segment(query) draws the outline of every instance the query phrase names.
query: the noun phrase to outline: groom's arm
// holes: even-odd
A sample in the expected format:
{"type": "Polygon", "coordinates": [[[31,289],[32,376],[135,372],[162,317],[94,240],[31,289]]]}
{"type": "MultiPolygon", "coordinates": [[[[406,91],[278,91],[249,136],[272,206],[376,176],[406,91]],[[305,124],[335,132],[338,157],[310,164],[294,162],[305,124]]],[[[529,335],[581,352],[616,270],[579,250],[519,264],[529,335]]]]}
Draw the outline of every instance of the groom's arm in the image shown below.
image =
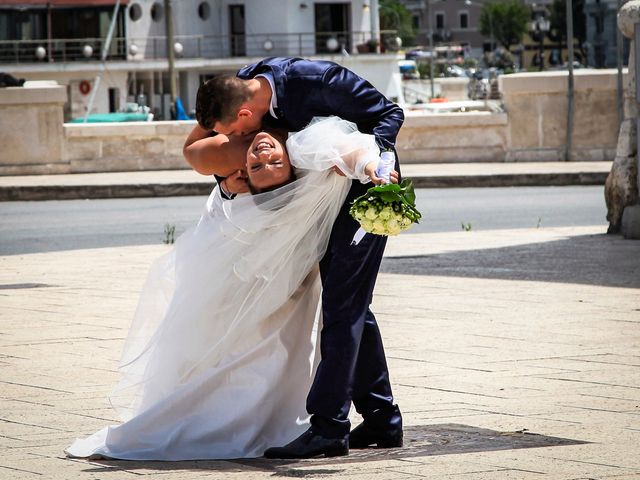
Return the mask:
{"type": "Polygon", "coordinates": [[[226,137],[221,135],[213,135],[212,130],[207,130],[197,124],[187,138],[183,147],[183,154],[186,160],[193,169],[200,174],[207,175],[217,174],[220,169],[222,143],[228,141],[226,137]]]}
{"type": "Polygon", "coordinates": [[[220,177],[227,177],[235,172],[246,168],[246,154],[250,139],[238,137],[230,137],[220,134],[214,134],[209,130],[204,129],[197,124],[188,137],[183,147],[183,155],[192,168],[203,175],[216,175],[220,177]]]}
{"type": "Polygon", "coordinates": [[[323,77],[323,95],[329,112],[357,124],[360,131],[373,134],[381,150],[394,150],[397,135],[404,121],[404,114],[402,109],[396,104],[390,101],[367,81],[340,65],[335,65],[327,70],[323,77]]]}
{"type": "Polygon", "coordinates": [[[248,191],[246,171],[246,153],[248,146],[248,140],[243,138],[230,138],[221,134],[214,134],[210,131],[196,125],[185,142],[183,149],[183,155],[194,170],[203,175],[215,175],[217,183],[219,183],[224,198],[229,199],[239,193],[244,193],[248,191]]]}

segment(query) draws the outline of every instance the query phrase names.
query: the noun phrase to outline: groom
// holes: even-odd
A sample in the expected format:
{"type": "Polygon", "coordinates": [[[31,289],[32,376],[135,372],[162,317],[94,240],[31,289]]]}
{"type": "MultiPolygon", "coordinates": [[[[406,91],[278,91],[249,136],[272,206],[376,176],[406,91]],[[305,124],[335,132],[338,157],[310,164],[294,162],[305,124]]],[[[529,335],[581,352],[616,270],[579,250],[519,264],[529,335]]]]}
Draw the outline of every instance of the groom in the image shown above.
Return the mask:
{"type": "MultiPolygon", "coordinates": [[[[359,225],[348,213],[351,202],[372,186],[353,181],[350,191],[333,226],[327,250],[321,262],[323,325],[321,333],[321,358],[307,401],[307,409],[311,416],[311,428],[287,445],[266,449],[265,456],[269,458],[307,458],[320,455],[333,456],[348,454],[349,448],[386,447],[402,447],[402,417],[393,399],[382,341],[375,317],[369,308],[378,271],[386,243],[386,237],[368,234],[356,246],[351,243],[359,225]],[[350,433],[349,412],[352,401],[365,421],[350,433]]],[[[284,127],[292,131],[302,130],[314,117],[334,115],[356,123],[361,132],[374,135],[382,153],[393,151],[397,134],[404,120],[402,108],[387,99],[368,82],[342,66],[328,61],[310,61],[298,58],[269,58],[239,70],[236,76],[217,76],[203,84],[197,93],[196,115],[200,128],[231,136],[244,136],[259,130],[264,123],[284,127]]]]}

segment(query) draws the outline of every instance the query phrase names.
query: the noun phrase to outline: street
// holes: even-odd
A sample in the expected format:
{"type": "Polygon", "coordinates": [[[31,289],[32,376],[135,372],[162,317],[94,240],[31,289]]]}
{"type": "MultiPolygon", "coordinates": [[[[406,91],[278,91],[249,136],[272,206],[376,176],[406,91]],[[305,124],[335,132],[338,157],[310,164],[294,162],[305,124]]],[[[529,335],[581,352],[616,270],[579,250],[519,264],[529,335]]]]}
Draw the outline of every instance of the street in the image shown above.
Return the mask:
{"type": "MultiPolygon", "coordinates": [[[[163,243],[165,224],[175,226],[176,237],[197,221],[205,201],[205,197],[167,197],[153,198],[27,202],[0,202],[0,255],[5,255],[104,247],[154,244],[163,243]]],[[[444,189],[417,189],[417,204],[423,215],[423,222],[413,227],[408,233],[460,232],[463,223],[470,230],[486,230],[596,225],[606,225],[606,211],[602,186],[573,186],[569,187],[523,187],[444,189]]]]}

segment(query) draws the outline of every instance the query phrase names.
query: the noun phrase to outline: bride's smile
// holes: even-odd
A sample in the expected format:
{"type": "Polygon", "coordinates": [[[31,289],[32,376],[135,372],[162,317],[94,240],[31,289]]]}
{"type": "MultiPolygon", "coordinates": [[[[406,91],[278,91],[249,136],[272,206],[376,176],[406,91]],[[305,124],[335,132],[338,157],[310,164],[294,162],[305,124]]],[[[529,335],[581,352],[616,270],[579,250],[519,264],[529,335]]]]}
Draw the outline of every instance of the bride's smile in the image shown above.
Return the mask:
{"type": "Polygon", "coordinates": [[[260,132],[254,138],[247,152],[247,171],[249,179],[249,183],[253,193],[258,193],[268,191],[283,185],[293,180],[293,170],[290,163],[288,154],[285,148],[283,140],[267,132],[260,132]]]}

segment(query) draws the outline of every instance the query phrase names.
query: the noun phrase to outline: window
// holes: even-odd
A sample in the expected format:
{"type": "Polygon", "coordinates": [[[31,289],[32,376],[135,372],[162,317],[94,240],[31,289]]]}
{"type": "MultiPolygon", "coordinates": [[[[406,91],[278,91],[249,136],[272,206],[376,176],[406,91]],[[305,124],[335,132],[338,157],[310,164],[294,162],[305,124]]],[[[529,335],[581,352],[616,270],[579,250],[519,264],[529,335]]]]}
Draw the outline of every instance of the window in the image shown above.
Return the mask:
{"type": "Polygon", "coordinates": [[[314,22],[316,37],[316,53],[330,53],[334,52],[342,47],[348,51],[350,50],[350,23],[350,15],[351,7],[350,3],[315,3],[314,8],[315,17],[314,22]]]}
{"type": "Polygon", "coordinates": [[[136,3],[129,6],[129,16],[131,21],[138,21],[142,16],[142,9],[139,4],[136,3]]]}
{"type": "Polygon", "coordinates": [[[459,28],[462,29],[468,29],[469,27],[469,17],[468,12],[459,12],[459,28]]]}
{"type": "Polygon", "coordinates": [[[415,30],[419,30],[420,28],[420,16],[418,15],[413,15],[412,18],[412,26],[415,30]]]}
{"type": "Polygon", "coordinates": [[[445,16],[444,12],[436,12],[435,15],[435,27],[437,30],[441,30],[445,28],[445,16]]]}
{"type": "Polygon", "coordinates": [[[162,20],[163,16],[163,8],[161,4],[157,2],[156,2],[152,5],[151,10],[151,16],[153,20],[154,21],[158,22],[162,20]]]}
{"type": "Polygon", "coordinates": [[[198,7],[198,15],[200,19],[205,20],[209,19],[210,15],[210,5],[206,2],[201,2],[198,7]]]}

